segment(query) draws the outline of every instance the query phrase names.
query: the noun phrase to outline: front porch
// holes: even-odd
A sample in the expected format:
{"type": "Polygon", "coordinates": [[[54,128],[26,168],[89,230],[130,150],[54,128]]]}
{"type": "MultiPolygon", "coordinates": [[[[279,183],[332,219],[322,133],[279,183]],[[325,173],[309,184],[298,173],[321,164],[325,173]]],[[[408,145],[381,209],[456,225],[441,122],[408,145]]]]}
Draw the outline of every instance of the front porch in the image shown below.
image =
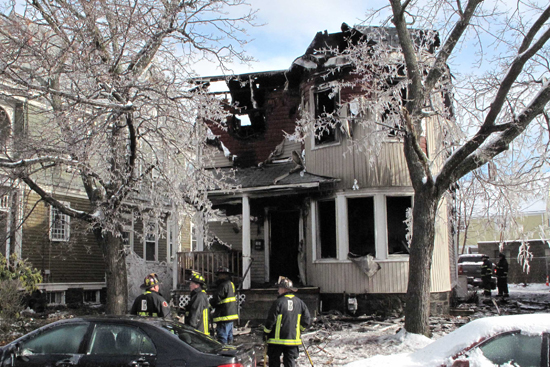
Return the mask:
{"type": "MultiPolygon", "coordinates": [[[[278,295],[276,284],[252,282],[248,288],[243,287],[243,280],[249,273],[249,268],[243,270],[242,261],[242,252],[237,250],[220,252],[208,251],[186,252],[177,253],[178,266],[177,271],[178,286],[172,293],[172,299],[176,309],[184,308],[190,299],[187,279],[193,271],[200,272],[206,279],[206,291],[209,297],[215,289],[215,271],[221,266],[227,267],[233,273],[232,280],[235,285],[239,307],[240,324],[244,325],[247,321],[258,322],[263,322],[271,305],[278,295]]],[[[320,292],[318,287],[298,287],[297,295],[305,302],[313,316],[319,314],[320,292]]]]}
{"type": "MultiPolygon", "coordinates": [[[[244,326],[248,320],[255,325],[263,323],[272,304],[278,296],[277,288],[274,285],[270,288],[259,288],[243,289],[237,290],[237,298],[239,302],[239,317],[238,326],[244,326]]],[[[296,295],[305,302],[313,318],[320,313],[320,289],[316,287],[298,287],[298,291],[296,295]]],[[[172,292],[172,299],[177,311],[186,306],[190,298],[188,289],[184,289],[178,288],[172,292]]],[[[208,288],[206,292],[210,298],[215,288],[210,289],[208,288]]]]}

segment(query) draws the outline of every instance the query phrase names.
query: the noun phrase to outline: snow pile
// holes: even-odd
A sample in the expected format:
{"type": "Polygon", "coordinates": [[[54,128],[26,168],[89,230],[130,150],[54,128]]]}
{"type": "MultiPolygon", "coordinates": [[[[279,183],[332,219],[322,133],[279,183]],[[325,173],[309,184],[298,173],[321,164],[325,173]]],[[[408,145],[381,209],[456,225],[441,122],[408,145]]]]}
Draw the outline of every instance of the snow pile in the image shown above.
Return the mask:
{"type": "MultiPolygon", "coordinates": [[[[465,349],[495,334],[510,331],[521,330],[522,334],[535,335],[550,331],[550,314],[529,314],[525,315],[501,316],[489,317],[475,320],[426,346],[413,353],[405,353],[389,355],[379,355],[387,351],[391,353],[389,345],[380,344],[384,350],[381,351],[374,357],[349,363],[346,367],[397,366],[410,367],[451,366],[453,361],[450,357],[455,356],[465,349]]],[[[474,350],[469,356],[470,366],[493,366],[481,353],[474,350]]],[[[409,344],[409,348],[421,347],[421,342],[417,344],[409,344]]],[[[401,337],[399,332],[393,339],[399,341],[401,337]]],[[[408,339],[413,340],[411,335],[404,335],[408,339]]],[[[407,346],[405,342],[401,340],[401,346],[407,346]]]]}
{"type": "MultiPolygon", "coordinates": [[[[392,354],[398,351],[402,353],[413,352],[431,343],[432,339],[419,335],[408,333],[402,328],[402,324],[384,325],[375,324],[369,327],[362,325],[353,325],[346,329],[336,332],[332,330],[322,330],[304,335],[303,340],[315,365],[321,364],[344,365],[353,361],[379,354],[392,354]]],[[[299,359],[300,365],[310,364],[305,353],[301,353],[299,359]]]]}

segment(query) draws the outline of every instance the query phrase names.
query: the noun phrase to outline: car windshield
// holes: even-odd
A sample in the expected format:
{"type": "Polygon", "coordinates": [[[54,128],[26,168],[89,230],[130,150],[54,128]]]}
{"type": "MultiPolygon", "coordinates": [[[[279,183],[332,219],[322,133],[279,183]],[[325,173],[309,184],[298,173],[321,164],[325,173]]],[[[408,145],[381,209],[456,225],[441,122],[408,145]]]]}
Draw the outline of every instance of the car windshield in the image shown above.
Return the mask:
{"type": "Polygon", "coordinates": [[[169,331],[169,332],[178,336],[180,340],[189,345],[195,349],[201,352],[208,353],[215,353],[219,351],[223,348],[223,345],[217,341],[206,335],[187,325],[180,324],[167,322],[160,325],[165,329],[169,331]]]}

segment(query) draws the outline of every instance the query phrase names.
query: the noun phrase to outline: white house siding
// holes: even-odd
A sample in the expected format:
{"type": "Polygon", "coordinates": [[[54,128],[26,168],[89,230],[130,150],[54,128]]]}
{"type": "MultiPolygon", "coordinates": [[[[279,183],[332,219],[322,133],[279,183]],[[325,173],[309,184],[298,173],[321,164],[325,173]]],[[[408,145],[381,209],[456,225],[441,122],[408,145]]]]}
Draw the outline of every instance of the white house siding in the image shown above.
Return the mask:
{"type": "Polygon", "coordinates": [[[448,200],[444,199],[440,204],[437,215],[436,224],[435,241],[435,245],[433,257],[433,263],[431,277],[431,292],[445,292],[451,290],[451,282],[449,254],[449,233],[447,224],[448,218],[448,200]]]}
{"type": "Polygon", "coordinates": [[[358,267],[351,262],[328,263],[315,263],[310,265],[308,275],[308,279],[310,283],[320,287],[320,293],[356,293],[360,294],[367,293],[405,293],[407,288],[408,274],[408,261],[394,261],[380,262],[381,269],[371,278],[367,277],[358,267]]]}
{"type": "MultiPolygon", "coordinates": [[[[340,134],[340,143],[321,147],[312,147],[313,139],[306,139],[306,168],[309,173],[340,178],[339,190],[350,192],[356,179],[359,189],[379,189],[392,188],[396,189],[410,187],[410,181],[402,144],[396,140],[386,143],[382,148],[373,165],[369,162],[369,155],[351,148],[349,137],[340,134]]],[[[319,286],[322,293],[406,293],[407,289],[409,267],[408,260],[397,260],[391,259],[379,261],[381,269],[370,279],[357,267],[352,263],[344,260],[329,262],[309,260],[308,265],[308,283],[319,286]]],[[[432,265],[431,292],[449,292],[451,288],[449,253],[449,241],[447,200],[440,204],[436,225],[435,246],[432,265]]],[[[441,138],[431,133],[430,125],[441,123],[434,118],[426,122],[428,133],[426,137],[429,157],[436,157],[436,165],[446,158],[438,149],[442,147],[441,138]]],[[[308,259],[313,259],[311,234],[307,233],[308,259]]],[[[360,126],[352,125],[354,138],[358,139],[364,132],[360,126]]],[[[311,217],[308,224],[311,229],[311,217]]]]}
{"type": "Polygon", "coordinates": [[[232,167],[232,160],[224,155],[224,152],[220,151],[217,147],[211,147],[209,153],[207,153],[211,155],[211,163],[210,167],[222,168],[227,167],[232,167]]]}
{"type": "Polygon", "coordinates": [[[373,165],[369,161],[369,155],[363,152],[358,152],[356,148],[352,148],[346,138],[339,144],[318,148],[311,150],[312,140],[307,138],[306,145],[306,168],[309,173],[333,177],[341,178],[340,187],[350,190],[356,178],[359,188],[367,187],[410,186],[410,182],[402,145],[397,141],[388,143],[383,146],[373,165]]]}
{"type": "Polygon", "coordinates": [[[274,157],[274,160],[287,158],[292,156],[292,151],[297,151],[300,155],[301,157],[302,151],[302,146],[300,142],[295,141],[291,141],[287,139],[285,139],[282,152],[278,157],[274,157]]]}

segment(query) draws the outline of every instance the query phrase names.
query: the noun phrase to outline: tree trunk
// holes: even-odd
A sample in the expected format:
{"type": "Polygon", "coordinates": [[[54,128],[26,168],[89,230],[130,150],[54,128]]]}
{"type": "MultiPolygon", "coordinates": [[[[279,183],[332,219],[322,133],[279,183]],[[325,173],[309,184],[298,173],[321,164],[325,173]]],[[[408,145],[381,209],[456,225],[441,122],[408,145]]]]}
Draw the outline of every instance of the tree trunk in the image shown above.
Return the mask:
{"type": "Polygon", "coordinates": [[[430,272],[434,247],[435,226],[436,212],[438,201],[437,197],[427,188],[423,187],[422,192],[415,192],[413,212],[413,236],[410,248],[409,267],[409,276],[407,294],[405,309],[405,328],[408,332],[430,336],[429,322],[430,308],[430,272]]]}
{"type": "Polygon", "coordinates": [[[107,292],[106,313],[114,315],[122,315],[127,313],[127,302],[128,298],[127,279],[127,270],[123,243],[120,237],[116,237],[109,233],[104,232],[101,242],[101,246],[103,253],[105,263],[107,292]]]}

